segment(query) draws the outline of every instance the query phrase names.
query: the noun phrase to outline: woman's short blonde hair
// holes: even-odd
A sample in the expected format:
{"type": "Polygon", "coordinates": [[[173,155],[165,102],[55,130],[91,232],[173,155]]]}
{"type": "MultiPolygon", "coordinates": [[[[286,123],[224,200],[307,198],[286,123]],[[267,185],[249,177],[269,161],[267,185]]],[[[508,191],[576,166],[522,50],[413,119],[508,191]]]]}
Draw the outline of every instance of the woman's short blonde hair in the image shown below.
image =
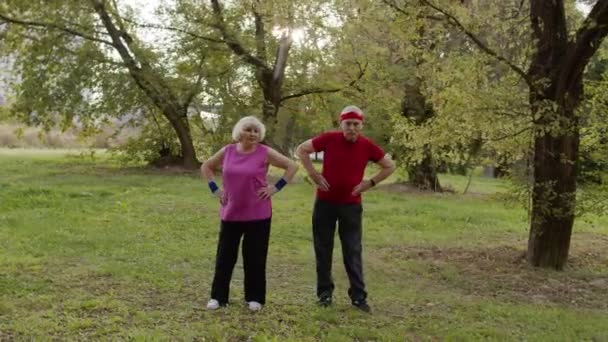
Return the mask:
{"type": "Polygon", "coordinates": [[[245,127],[250,126],[254,126],[258,129],[260,136],[260,141],[264,140],[266,129],[263,123],[257,118],[253,116],[247,116],[242,118],[237,122],[233,128],[232,133],[232,139],[237,143],[240,139],[241,134],[245,127]]]}

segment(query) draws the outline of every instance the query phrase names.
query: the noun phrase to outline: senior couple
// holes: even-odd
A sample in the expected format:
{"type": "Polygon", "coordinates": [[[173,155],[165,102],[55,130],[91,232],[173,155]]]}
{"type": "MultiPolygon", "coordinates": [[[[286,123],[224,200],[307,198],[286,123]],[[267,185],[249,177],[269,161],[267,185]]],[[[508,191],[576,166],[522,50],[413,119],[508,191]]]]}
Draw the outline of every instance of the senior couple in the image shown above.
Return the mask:
{"type": "MultiPolygon", "coordinates": [[[[229,290],[232,273],[237,260],[239,246],[242,238],[245,301],[252,312],[261,310],[266,300],[266,265],[272,214],[271,197],[285,187],[293,178],[299,168],[295,162],[266,145],[260,144],[265,135],[265,126],[255,117],[248,116],[241,119],[233,128],[232,136],[234,143],[223,147],[202,165],[201,172],[208,183],[210,191],[219,199],[221,220],[213,282],[207,308],[214,310],[226,305],[229,300],[229,290]],[[285,174],[274,184],[268,184],[266,179],[269,165],[283,169],[285,174]],[[215,170],[223,169],[223,189],[215,181],[215,170]]],[[[336,222],[342,247],[343,259],[350,284],[348,292],[352,305],[365,312],[370,312],[362,270],[362,217],[361,194],[388,177],[396,167],[379,146],[361,134],[365,115],[357,106],[346,106],[339,115],[340,130],[321,134],[300,144],[297,149],[297,154],[309,176],[318,187],[312,215],[312,229],[316,262],[318,304],[322,306],[331,306],[334,287],[331,271],[336,222]],[[322,172],[316,171],[310,158],[310,153],[324,152],[322,172]],[[369,179],[364,179],[364,172],[369,160],[380,165],[380,171],[369,179]]]]}

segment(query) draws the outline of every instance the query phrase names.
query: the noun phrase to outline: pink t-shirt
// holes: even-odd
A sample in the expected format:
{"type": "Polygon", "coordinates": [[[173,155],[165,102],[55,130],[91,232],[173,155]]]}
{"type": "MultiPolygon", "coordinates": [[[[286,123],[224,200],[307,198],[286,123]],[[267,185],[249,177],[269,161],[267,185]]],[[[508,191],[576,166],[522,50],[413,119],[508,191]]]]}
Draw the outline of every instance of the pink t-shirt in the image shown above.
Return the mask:
{"type": "Polygon", "coordinates": [[[253,152],[243,153],[237,151],[237,144],[230,144],[225,147],[223,163],[223,184],[225,195],[227,200],[226,204],[221,207],[220,214],[221,219],[225,221],[252,221],[270,218],[272,214],[271,199],[259,199],[257,192],[268,185],[266,177],[268,170],[268,148],[264,145],[258,144],[253,152]]]}

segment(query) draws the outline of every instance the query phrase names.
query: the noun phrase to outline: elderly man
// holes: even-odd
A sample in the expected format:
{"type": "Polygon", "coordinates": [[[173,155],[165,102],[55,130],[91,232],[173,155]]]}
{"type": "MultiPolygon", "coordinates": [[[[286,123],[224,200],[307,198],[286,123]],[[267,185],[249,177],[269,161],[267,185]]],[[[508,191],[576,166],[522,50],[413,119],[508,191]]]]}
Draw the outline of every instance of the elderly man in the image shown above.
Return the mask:
{"type": "Polygon", "coordinates": [[[395,164],[388,158],[380,147],[367,138],[361,135],[364,119],[364,113],[357,106],[346,106],[339,116],[341,130],[324,133],[299,145],[297,153],[310,177],[317,185],[317,193],[312,220],[317,277],[317,294],[320,306],[331,306],[334,286],[331,271],[336,222],[338,222],[338,231],[342,247],[344,265],[350,282],[348,293],[352,303],[355,307],[365,312],[371,311],[366,299],[367,295],[363,278],[362,259],[362,215],[361,194],[376,185],[395,171],[395,164]],[[323,166],[321,174],[314,169],[309,154],[323,150],[323,166]],[[365,168],[370,160],[380,165],[380,171],[369,179],[363,181],[365,168]]]}

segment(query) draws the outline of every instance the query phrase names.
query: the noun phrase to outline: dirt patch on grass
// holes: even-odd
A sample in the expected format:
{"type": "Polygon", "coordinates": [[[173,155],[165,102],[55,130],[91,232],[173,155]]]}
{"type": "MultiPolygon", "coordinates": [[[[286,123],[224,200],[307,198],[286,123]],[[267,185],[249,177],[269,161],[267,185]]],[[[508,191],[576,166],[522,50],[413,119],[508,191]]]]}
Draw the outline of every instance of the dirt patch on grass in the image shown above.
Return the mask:
{"type": "Polygon", "coordinates": [[[527,264],[524,249],[511,246],[505,246],[473,250],[461,248],[417,247],[404,246],[392,247],[381,250],[382,255],[391,259],[397,258],[421,262],[425,267],[420,276],[427,277],[439,286],[456,289],[464,295],[493,297],[502,301],[525,302],[543,304],[554,304],[595,309],[608,310],[608,252],[608,236],[588,233],[578,234],[577,240],[572,243],[568,265],[564,271],[557,271],[535,268],[527,264]]]}
{"type": "Polygon", "coordinates": [[[481,193],[468,191],[466,194],[461,194],[463,193],[457,191],[448,185],[442,187],[442,192],[437,192],[426,189],[422,189],[418,187],[408,183],[389,183],[387,184],[381,184],[376,187],[379,189],[388,192],[394,193],[405,194],[428,195],[463,195],[471,197],[486,197],[489,195],[486,193],[481,193]]]}
{"type": "MultiPolygon", "coordinates": [[[[381,184],[377,186],[377,188],[388,192],[398,193],[429,194],[435,194],[436,192],[419,188],[410,184],[406,183],[392,183],[388,184],[381,184]]],[[[449,190],[446,192],[450,192],[449,190]]]]}

